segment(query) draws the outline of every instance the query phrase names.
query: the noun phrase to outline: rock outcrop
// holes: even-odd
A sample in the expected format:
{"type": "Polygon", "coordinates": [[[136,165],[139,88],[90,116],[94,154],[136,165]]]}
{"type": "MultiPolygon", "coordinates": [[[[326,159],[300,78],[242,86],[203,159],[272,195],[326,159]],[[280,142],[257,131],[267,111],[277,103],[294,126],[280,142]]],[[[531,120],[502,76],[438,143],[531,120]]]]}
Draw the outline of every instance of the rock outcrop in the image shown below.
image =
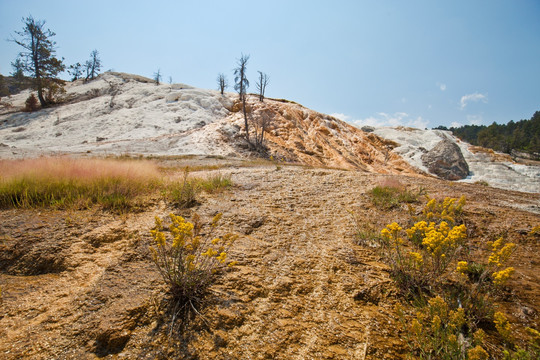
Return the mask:
{"type": "Polygon", "coordinates": [[[428,168],[429,172],[434,174],[445,180],[458,180],[463,179],[469,175],[469,167],[458,145],[455,143],[447,139],[443,139],[432,149],[422,156],[422,163],[428,168]]]}

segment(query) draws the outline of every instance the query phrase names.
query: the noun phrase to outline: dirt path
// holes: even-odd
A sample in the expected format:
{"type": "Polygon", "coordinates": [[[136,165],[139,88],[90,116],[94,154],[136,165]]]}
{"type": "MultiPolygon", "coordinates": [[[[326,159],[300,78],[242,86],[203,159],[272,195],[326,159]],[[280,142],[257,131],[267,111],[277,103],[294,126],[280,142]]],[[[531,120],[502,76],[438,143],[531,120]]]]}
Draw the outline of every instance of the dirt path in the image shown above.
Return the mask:
{"type": "MultiPolygon", "coordinates": [[[[205,220],[223,212],[223,227],[241,235],[230,254],[239,264],[226,273],[212,289],[211,305],[204,309],[203,316],[190,325],[183,339],[170,339],[165,325],[160,322],[166,290],[148,256],[149,231],[155,215],[165,216],[172,210],[159,203],[146,212],[119,216],[98,212],[2,211],[0,235],[6,239],[0,258],[0,283],[3,293],[0,315],[0,353],[5,359],[30,358],[42,359],[143,358],[245,359],[393,359],[402,357],[407,347],[400,341],[393,308],[398,299],[385,267],[370,249],[353,244],[354,227],[348,210],[357,210],[363,220],[380,228],[390,221],[404,221],[407,216],[403,208],[385,212],[375,210],[366,196],[367,191],[385,179],[398,177],[334,170],[268,166],[251,168],[227,168],[219,171],[231,174],[235,187],[224,193],[205,197],[195,209],[180,212],[184,217],[196,210],[205,220]]],[[[431,196],[452,196],[467,195],[478,238],[499,231],[501,216],[507,216],[507,226],[527,227],[540,222],[540,216],[533,212],[540,200],[540,196],[500,191],[490,193],[480,186],[449,183],[427,178],[399,177],[403,184],[416,188],[423,187],[431,196]]],[[[517,269],[526,285],[520,293],[520,305],[532,311],[522,321],[538,326],[539,297],[538,244],[525,244],[520,248],[532,255],[517,269]]]]}
{"type": "MultiPolygon", "coordinates": [[[[237,350],[228,354],[236,358],[345,358],[358,359],[377,338],[371,331],[385,311],[384,307],[358,305],[355,295],[368,292],[388,281],[380,266],[366,266],[371,259],[367,254],[351,246],[352,232],[349,211],[356,207],[367,184],[366,180],[345,172],[290,168],[279,171],[264,169],[243,176],[241,190],[220,201],[219,205],[224,207],[225,219],[235,224],[245,224],[244,232],[250,234],[236,247],[234,257],[241,259],[239,270],[227,276],[224,285],[235,290],[238,303],[230,306],[230,310],[242,319],[242,325],[225,332],[229,343],[237,350]],[[342,188],[357,189],[349,194],[342,193],[342,188]]],[[[215,353],[227,352],[226,348],[215,353]]],[[[370,299],[377,304],[379,299],[370,299]]]]}

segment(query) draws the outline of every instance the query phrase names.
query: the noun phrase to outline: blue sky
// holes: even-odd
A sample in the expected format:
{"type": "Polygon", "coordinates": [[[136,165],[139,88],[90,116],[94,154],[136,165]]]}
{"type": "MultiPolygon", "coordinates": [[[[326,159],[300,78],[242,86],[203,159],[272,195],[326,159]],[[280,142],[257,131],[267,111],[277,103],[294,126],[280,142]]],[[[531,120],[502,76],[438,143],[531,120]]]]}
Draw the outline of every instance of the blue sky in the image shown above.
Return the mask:
{"type": "Polygon", "coordinates": [[[248,75],[254,93],[257,70],[267,73],[270,78],[267,96],[293,100],[317,111],[335,115],[357,125],[403,125],[421,127],[434,127],[439,125],[504,123],[510,120],[529,119],[540,107],[540,0],[451,0],[294,1],[194,1],[155,1],[0,0],[0,73],[5,75],[12,71],[10,64],[20,50],[17,45],[6,40],[23,27],[22,18],[31,14],[34,18],[46,20],[46,26],[56,33],[57,53],[68,64],[87,61],[91,50],[98,49],[104,68],[151,77],[160,68],[166,82],[171,75],[173,81],[204,88],[216,88],[216,77],[221,71],[233,82],[232,70],[241,54],[249,54],[248,75]]]}

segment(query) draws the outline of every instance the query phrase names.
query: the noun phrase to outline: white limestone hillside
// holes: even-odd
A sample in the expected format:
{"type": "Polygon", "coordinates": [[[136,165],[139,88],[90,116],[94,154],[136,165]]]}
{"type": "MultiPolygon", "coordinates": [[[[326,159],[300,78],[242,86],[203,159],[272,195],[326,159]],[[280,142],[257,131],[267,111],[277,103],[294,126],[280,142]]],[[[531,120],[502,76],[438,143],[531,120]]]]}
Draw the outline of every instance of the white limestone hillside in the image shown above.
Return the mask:
{"type": "MultiPolygon", "coordinates": [[[[0,159],[59,154],[122,155],[215,155],[231,157],[250,155],[243,140],[244,122],[241,112],[234,102],[237,96],[234,92],[221,95],[218,91],[201,89],[182,84],[156,84],[150,79],[135,75],[108,72],[89,82],[77,81],[67,84],[63,104],[31,113],[22,112],[29,90],[3,100],[0,104],[0,159]]],[[[264,114],[273,118],[266,138],[270,154],[279,159],[311,165],[336,167],[376,173],[413,175],[427,171],[421,160],[422,155],[433,148],[444,137],[458,144],[469,166],[471,176],[461,181],[470,182],[484,181],[494,187],[529,192],[540,192],[540,167],[515,164],[509,157],[473,147],[453,137],[451,133],[437,130],[422,130],[406,128],[378,128],[372,133],[361,130],[328,115],[321,114],[290,101],[266,99],[263,104],[251,96],[248,103],[252,117],[264,114]],[[389,152],[391,142],[399,145],[389,152]]]]}
{"type": "MultiPolygon", "coordinates": [[[[125,153],[149,155],[192,154],[207,154],[224,155],[233,154],[234,150],[222,137],[221,129],[233,103],[231,95],[221,95],[218,91],[197,89],[183,84],[155,84],[149,79],[138,76],[120,73],[104,73],[95,80],[85,84],[80,81],[67,84],[65,97],[70,103],[32,113],[16,112],[10,113],[4,108],[0,114],[0,157],[15,157],[55,153],[76,153],[121,154],[125,153]]],[[[22,108],[30,92],[26,91],[8,100],[15,109],[22,108]]]]}

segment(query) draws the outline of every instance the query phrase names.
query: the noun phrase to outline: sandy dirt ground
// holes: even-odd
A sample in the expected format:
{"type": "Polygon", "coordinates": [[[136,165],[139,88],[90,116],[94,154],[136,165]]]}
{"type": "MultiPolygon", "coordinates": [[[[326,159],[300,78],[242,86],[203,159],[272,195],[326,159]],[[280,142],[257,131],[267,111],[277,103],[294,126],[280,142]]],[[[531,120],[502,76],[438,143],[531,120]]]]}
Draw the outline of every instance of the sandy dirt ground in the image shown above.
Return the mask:
{"type": "Polygon", "coordinates": [[[223,193],[203,196],[193,209],[177,211],[157,199],[142,211],[120,215],[100,211],[0,210],[0,284],[3,298],[0,307],[0,357],[6,359],[92,359],[96,358],[119,359],[189,358],[194,359],[403,359],[407,351],[393,307],[401,301],[384,264],[374,249],[355,244],[355,227],[349,211],[355,211],[364,223],[380,229],[393,220],[406,224],[409,218],[406,206],[383,212],[372,205],[366,192],[390,178],[412,189],[422,189],[433,197],[467,197],[466,212],[471,243],[477,247],[503,233],[519,245],[512,264],[517,270],[502,306],[516,324],[538,328],[540,305],[540,238],[527,235],[527,230],[540,224],[540,195],[508,191],[477,185],[447,182],[419,176],[381,175],[360,172],[292,166],[232,166],[215,171],[231,176],[235,186],[223,193]],[[172,211],[188,218],[195,212],[208,221],[218,212],[223,212],[222,229],[241,235],[229,254],[239,264],[222,275],[212,287],[207,307],[178,333],[169,337],[169,321],[166,310],[168,298],[166,288],[149,256],[150,230],[156,216],[165,216],[172,211]]]}

